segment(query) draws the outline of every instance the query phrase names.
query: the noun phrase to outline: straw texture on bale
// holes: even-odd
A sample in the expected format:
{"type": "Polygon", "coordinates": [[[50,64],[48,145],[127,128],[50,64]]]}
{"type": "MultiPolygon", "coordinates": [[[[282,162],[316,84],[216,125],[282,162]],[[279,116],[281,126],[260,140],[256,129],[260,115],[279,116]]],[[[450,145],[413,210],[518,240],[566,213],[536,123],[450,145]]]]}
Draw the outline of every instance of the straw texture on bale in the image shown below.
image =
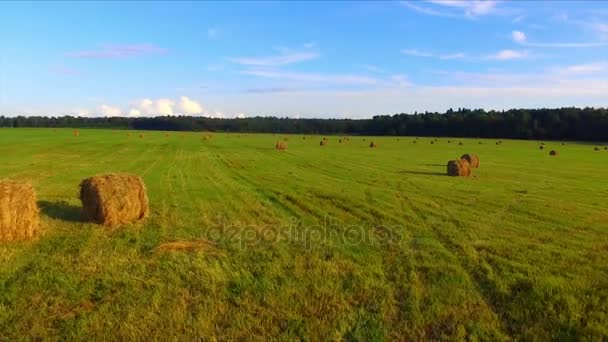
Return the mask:
{"type": "Polygon", "coordinates": [[[447,172],[448,176],[469,176],[470,174],[470,168],[469,164],[466,160],[460,159],[458,160],[450,160],[447,165],[447,172]]]}
{"type": "Polygon", "coordinates": [[[467,161],[470,165],[471,168],[478,168],[480,164],[478,155],[474,154],[465,154],[461,156],[461,159],[463,159],[467,161]]]}
{"type": "Polygon", "coordinates": [[[551,156],[557,156],[558,154],[558,152],[554,150],[551,150],[549,154],[551,156]]]}
{"type": "Polygon", "coordinates": [[[136,221],[143,219],[147,216],[149,211],[148,204],[148,199],[145,185],[142,179],[136,175],[126,174],[107,174],[90,177],[82,181],[80,185],[80,197],[83,206],[82,217],[85,220],[112,227],[118,225],[136,221]]]}
{"type": "Polygon", "coordinates": [[[7,180],[0,180],[0,241],[8,241],[30,239],[36,235],[38,231],[39,221],[39,212],[36,195],[32,186],[26,183],[7,180]]]}
{"type": "Polygon", "coordinates": [[[287,144],[283,141],[278,140],[275,146],[275,148],[276,150],[283,151],[287,149],[287,144]]]}

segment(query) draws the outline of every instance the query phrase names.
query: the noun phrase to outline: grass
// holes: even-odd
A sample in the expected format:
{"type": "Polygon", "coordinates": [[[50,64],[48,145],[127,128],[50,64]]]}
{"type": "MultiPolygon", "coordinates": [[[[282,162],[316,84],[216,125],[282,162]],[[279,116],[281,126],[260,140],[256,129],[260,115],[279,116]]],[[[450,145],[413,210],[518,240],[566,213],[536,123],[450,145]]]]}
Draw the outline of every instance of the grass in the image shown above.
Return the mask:
{"type": "Polygon", "coordinates": [[[538,142],[505,140],[498,147],[493,140],[443,138],[430,145],[431,138],[373,138],[378,148],[369,148],[370,138],[354,137],[339,144],[338,137],[330,137],[327,146],[319,147],[320,137],[289,136],[289,148],[281,153],[273,148],[282,135],[227,134],[179,133],[146,132],[142,139],[137,132],[82,129],[78,138],[68,129],[0,129],[0,177],[31,181],[38,193],[43,233],[36,241],[0,243],[0,340],[39,339],[119,340],[215,338],[219,339],[350,340],[599,340],[608,338],[608,151],[595,152],[591,144],[545,142],[546,150],[538,150],[538,142]],[[87,176],[111,172],[132,172],[145,178],[152,212],[147,221],[112,230],[79,221],[78,183],[87,176]],[[447,161],[468,152],[478,153],[482,166],[469,178],[444,177],[447,161]],[[547,155],[552,148],[560,152],[556,158],[547,155]]]}

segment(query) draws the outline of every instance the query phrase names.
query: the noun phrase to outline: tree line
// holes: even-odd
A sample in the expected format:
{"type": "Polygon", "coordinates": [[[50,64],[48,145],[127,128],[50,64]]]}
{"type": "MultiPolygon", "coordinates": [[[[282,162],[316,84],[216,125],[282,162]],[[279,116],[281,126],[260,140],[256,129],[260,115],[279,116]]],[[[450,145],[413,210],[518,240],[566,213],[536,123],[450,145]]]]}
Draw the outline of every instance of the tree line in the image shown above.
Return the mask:
{"type": "Polygon", "coordinates": [[[577,108],[571,107],[554,109],[515,109],[504,111],[486,111],[482,109],[473,110],[461,108],[457,110],[450,109],[444,113],[430,112],[409,114],[379,115],[369,119],[309,119],[266,117],[234,118],[215,118],[184,116],[164,116],[135,118],[129,117],[85,117],[63,116],[59,117],[37,116],[0,117],[0,127],[38,127],[57,128],[62,127],[181,131],[199,131],[257,133],[371,135],[411,136],[502,138],[559,140],[608,141],[608,108],[577,108]]]}

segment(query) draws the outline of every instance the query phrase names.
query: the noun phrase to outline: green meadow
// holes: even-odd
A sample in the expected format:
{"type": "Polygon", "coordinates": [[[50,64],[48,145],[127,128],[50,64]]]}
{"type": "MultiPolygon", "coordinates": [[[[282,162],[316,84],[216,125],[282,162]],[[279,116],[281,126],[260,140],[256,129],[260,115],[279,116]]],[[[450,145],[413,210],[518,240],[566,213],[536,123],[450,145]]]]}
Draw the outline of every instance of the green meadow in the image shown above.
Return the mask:
{"type": "Polygon", "coordinates": [[[37,191],[41,215],[41,232],[34,241],[0,242],[0,340],[44,339],[67,340],[313,340],[608,340],[608,152],[599,144],[546,141],[542,151],[538,141],[493,140],[483,139],[388,137],[330,137],[327,146],[318,146],[322,136],[209,133],[191,133],[81,129],[78,138],[68,129],[0,129],[0,178],[29,181],[37,191]],[[147,186],[151,213],[145,221],[110,229],[80,220],[79,182],[88,176],[124,171],[142,176],[147,186]],[[465,153],[478,153],[482,165],[469,177],[446,177],[446,162],[465,153]],[[277,140],[287,139],[287,151],[274,150],[277,140]],[[548,156],[551,149],[559,151],[559,156],[548,156]]]}

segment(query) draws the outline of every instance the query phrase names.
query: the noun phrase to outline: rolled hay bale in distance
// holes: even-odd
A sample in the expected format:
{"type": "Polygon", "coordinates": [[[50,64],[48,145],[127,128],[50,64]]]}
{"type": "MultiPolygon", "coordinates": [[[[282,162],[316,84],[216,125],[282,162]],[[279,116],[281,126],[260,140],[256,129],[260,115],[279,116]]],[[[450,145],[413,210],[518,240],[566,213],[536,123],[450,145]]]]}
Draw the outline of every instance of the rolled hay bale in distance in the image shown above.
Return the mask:
{"type": "Polygon", "coordinates": [[[111,227],[144,219],[149,214],[148,199],[145,185],[142,179],[138,176],[130,174],[107,174],[94,176],[83,180],[80,185],[80,198],[83,206],[82,215],[83,220],[90,221],[107,226],[111,227]]]}
{"type": "Polygon", "coordinates": [[[595,147],[594,150],[595,151],[600,151],[600,148],[599,147],[595,147]]]}
{"type": "Polygon", "coordinates": [[[604,150],[608,150],[608,146],[606,146],[605,145],[604,150]]]}
{"type": "Polygon", "coordinates": [[[471,168],[478,168],[480,164],[479,158],[478,155],[474,154],[465,154],[461,156],[461,159],[463,159],[467,161],[470,165],[471,168]]]}
{"type": "Polygon", "coordinates": [[[324,139],[320,141],[320,146],[325,146],[327,144],[327,140],[324,139]]]}
{"type": "Polygon", "coordinates": [[[544,146],[542,145],[538,147],[540,148],[538,149],[543,150],[544,148],[544,146]]]}
{"type": "Polygon", "coordinates": [[[470,174],[470,167],[469,163],[465,160],[461,159],[457,160],[450,160],[447,165],[447,172],[448,176],[469,176],[470,174]]]}
{"type": "Polygon", "coordinates": [[[463,142],[459,142],[458,144],[459,146],[463,146],[463,142]]]}
{"type": "Polygon", "coordinates": [[[286,142],[280,140],[276,142],[275,149],[281,151],[285,151],[287,149],[287,145],[286,142]]]}
{"type": "Polygon", "coordinates": [[[144,138],[144,134],[142,133],[143,134],[139,134],[139,138],[142,139],[144,138]]]}
{"type": "Polygon", "coordinates": [[[551,150],[549,153],[550,156],[557,156],[559,153],[555,150],[551,150]]]}
{"type": "Polygon", "coordinates": [[[81,133],[77,130],[73,130],[73,136],[78,137],[80,134],[81,133]]]}
{"type": "Polygon", "coordinates": [[[377,146],[377,144],[375,142],[371,141],[369,147],[372,148],[376,148],[377,146]]]}
{"type": "Polygon", "coordinates": [[[38,233],[39,223],[39,212],[36,194],[32,186],[28,183],[6,180],[0,180],[0,241],[26,240],[32,238],[38,233]]]}

